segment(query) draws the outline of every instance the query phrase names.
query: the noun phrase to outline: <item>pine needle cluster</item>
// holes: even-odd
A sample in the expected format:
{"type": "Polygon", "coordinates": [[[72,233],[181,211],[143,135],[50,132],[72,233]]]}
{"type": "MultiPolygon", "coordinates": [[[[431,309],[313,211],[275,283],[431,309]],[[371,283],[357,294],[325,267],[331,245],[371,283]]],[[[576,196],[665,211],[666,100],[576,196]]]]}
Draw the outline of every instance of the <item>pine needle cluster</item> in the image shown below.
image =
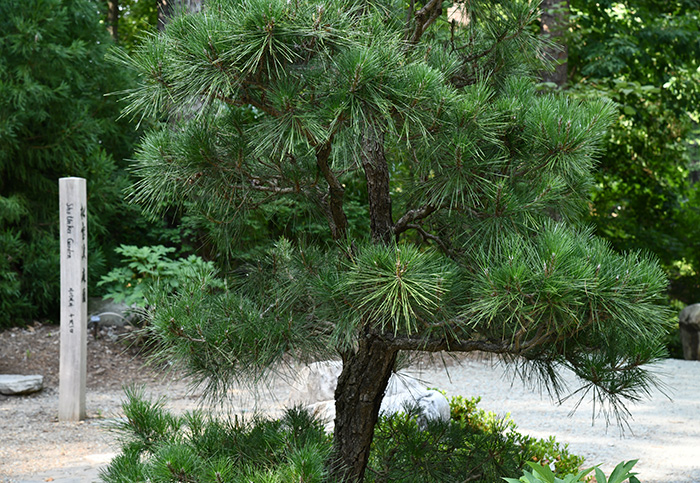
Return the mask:
{"type": "Polygon", "coordinates": [[[313,418],[308,412],[299,408],[289,408],[280,419],[272,420],[255,417],[248,421],[237,417],[227,418],[213,417],[200,411],[187,412],[180,416],[174,416],[163,408],[163,400],[151,401],[144,398],[143,390],[127,389],[127,399],[123,406],[126,419],[123,423],[116,423],[112,429],[121,440],[122,452],[101,473],[102,480],[108,483],[135,482],[199,482],[266,483],[300,481],[321,483],[327,475],[324,463],[330,449],[330,443],[321,423],[313,418]]]}

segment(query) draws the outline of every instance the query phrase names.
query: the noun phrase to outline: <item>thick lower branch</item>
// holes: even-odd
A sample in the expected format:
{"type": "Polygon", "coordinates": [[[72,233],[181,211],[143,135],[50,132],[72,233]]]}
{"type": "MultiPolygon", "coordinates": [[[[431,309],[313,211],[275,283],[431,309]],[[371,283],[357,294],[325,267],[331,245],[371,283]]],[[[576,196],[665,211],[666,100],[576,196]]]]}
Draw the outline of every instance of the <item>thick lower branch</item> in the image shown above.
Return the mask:
{"type": "Polygon", "coordinates": [[[406,336],[391,336],[384,339],[384,341],[391,349],[411,351],[439,352],[443,351],[458,352],[466,352],[479,351],[493,353],[509,353],[513,351],[511,345],[505,342],[497,343],[485,340],[449,340],[446,338],[433,339],[413,338],[406,336]]]}
{"type": "Polygon", "coordinates": [[[567,337],[548,331],[543,332],[539,331],[532,338],[525,341],[513,340],[496,341],[485,339],[460,339],[448,337],[428,338],[404,336],[395,336],[391,334],[383,334],[382,341],[392,350],[436,352],[446,351],[453,352],[467,352],[478,351],[499,354],[519,355],[527,358],[529,352],[539,347],[556,344],[567,337]]]}

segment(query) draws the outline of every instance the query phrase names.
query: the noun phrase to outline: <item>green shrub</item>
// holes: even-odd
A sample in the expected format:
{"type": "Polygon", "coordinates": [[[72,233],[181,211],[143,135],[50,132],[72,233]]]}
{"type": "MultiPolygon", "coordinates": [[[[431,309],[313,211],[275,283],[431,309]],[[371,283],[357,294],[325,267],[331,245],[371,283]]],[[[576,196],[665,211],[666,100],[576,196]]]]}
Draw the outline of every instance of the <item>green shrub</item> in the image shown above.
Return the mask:
{"type": "Polygon", "coordinates": [[[238,418],[214,418],[200,411],[188,412],[178,418],[163,410],[162,401],[150,402],[145,400],[142,392],[129,389],[123,406],[126,417],[123,422],[115,423],[112,429],[118,433],[123,450],[101,473],[102,480],[108,483],[141,481],[162,482],[180,481],[195,482],[284,482],[301,481],[312,483],[324,481],[327,475],[325,465],[331,446],[322,424],[301,408],[290,408],[278,421],[255,418],[248,422],[238,418]]]}
{"type": "Polygon", "coordinates": [[[568,475],[562,479],[556,476],[548,466],[530,462],[528,464],[532,470],[531,472],[525,470],[520,478],[516,479],[504,477],[503,480],[509,483],[579,483],[595,481],[595,483],[622,483],[626,481],[630,483],[640,483],[635,474],[631,472],[632,467],[637,463],[636,459],[631,461],[619,463],[607,479],[605,475],[598,467],[582,470],[576,474],[572,474],[568,475]],[[595,480],[591,480],[588,476],[593,471],[595,471],[595,480]]]}
{"type": "Polygon", "coordinates": [[[512,429],[514,425],[509,421],[496,418],[480,421],[478,426],[452,420],[448,422],[430,421],[424,431],[417,423],[417,413],[410,411],[383,417],[376,427],[366,478],[367,482],[423,482],[427,481],[456,482],[466,481],[497,482],[501,474],[516,474],[523,465],[522,447],[517,442],[518,435],[512,429]]]}
{"type": "Polygon", "coordinates": [[[545,439],[527,438],[523,444],[527,445],[529,450],[532,455],[531,459],[541,465],[554,466],[555,474],[562,475],[576,474],[579,470],[580,466],[584,463],[584,457],[569,453],[567,443],[562,444],[556,441],[553,435],[545,439]]]}
{"type": "MultiPolygon", "coordinates": [[[[556,441],[555,437],[551,436],[545,439],[540,439],[518,433],[516,424],[507,416],[503,421],[512,435],[512,439],[522,448],[521,453],[523,460],[530,460],[549,465],[553,464],[555,473],[559,475],[576,474],[584,462],[584,458],[569,452],[567,443],[562,444],[556,441]]],[[[466,425],[486,431],[488,426],[498,420],[497,414],[478,408],[481,397],[465,398],[461,396],[452,397],[450,404],[452,419],[466,425]]]]}
{"type": "Polygon", "coordinates": [[[368,467],[366,481],[373,482],[422,482],[426,481],[457,482],[465,481],[500,482],[502,475],[517,475],[528,461],[539,461],[546,464],[553,463],[556,474],[561,476],[577,472],[584,461],[582,457],[569,453],[567,445],[562,445],[553,438],[537,439],[518,433],[516,424],[509,417],[501,418],[494,413],[478,408],[479,398],[466,398],[458,396],[452,398],[450,403],[451,417],[450,422],[430,421],[425,429],[418,424],[418,414],[415,409],[407,408],[406,413],[381,417],[377,425],[368,467]]]}
{"type": "MultiPolygon", "coordinates": [[[[105,298],[112,298],[117,302],[123,302],[131,306],[145,307],[146,295],[147,291],[157,283],[167,292],[173,291],[180,285],[182,277],[192,270],[206,270],[212,272],[216,271],[212,262],[206,261],[195,255],[174,260],[168,258],[168,254],[174,252],[175,248],[164,247],[160,245],[141,247],[126,245],[122,245],[114,250],[122,256],[122,262],[124,266],[117,267],[101,278],[97,285],[106,288],[105,298]]],[[[224,284],[220,279],[210,278],[212,288],[223,288],[224,284]]]]}
{"type": "MultiPolygon", "coordinates": [[[[107,483],[126,481],[185,481],[322,482],[327,476],[325,465],[331,450],[331,436],[324,433],[323,425],[304,409],[291,407],[279,420],[269,420],[257,417],[248,422],[238,418],[214,418],[200,411],[190,412],[177,418],[164,409],[162,400],[152,402],[145,400],[142,392],[129,389],[124,406],[125,420],[112,427],[119,435],[122,451],[103,472],[102,477],[107,483]]],[[[479,398],[454,397],[451,401],[451,420],[447,422],[431,421],[420,425],[419,409],[407,407],[407,412],[381,417],[377,425],[365,482],[413,482],[438,481],[442,483],[467,481],[502,482],[501,475],[516,476],[533,460],[546,464],[554,463],[553,475],[566,481],[577,474],[584,458],[571,454],[553,438],[540,440],[517,433],[515,422],[478,408],[479,398]]]]}

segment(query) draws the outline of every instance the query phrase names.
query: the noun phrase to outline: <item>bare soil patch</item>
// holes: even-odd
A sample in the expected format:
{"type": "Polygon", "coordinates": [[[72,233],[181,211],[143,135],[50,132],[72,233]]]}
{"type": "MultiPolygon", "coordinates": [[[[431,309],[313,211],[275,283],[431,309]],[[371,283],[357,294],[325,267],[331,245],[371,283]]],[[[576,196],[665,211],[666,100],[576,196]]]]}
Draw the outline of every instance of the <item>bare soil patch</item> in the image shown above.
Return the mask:
{"type": "MultiPolygon", "coordinates": [[[[95,334],[88,335],[87,388],[120,389],[125,382],[143,383],[152,382],[155,372],[143,369],[143,359],[140,355],[140,349],[129,336],[133,329],[129,326],[126,328],[115,327],[102,328],[95,334]]],[[[11,374],[40,374],[44,376],[44,384],[46,388],[58,388],[60,326],[52,325],[44,325],[37,322],[26,328],[14,328],[0,333],[0,373],[11,374]]]]}

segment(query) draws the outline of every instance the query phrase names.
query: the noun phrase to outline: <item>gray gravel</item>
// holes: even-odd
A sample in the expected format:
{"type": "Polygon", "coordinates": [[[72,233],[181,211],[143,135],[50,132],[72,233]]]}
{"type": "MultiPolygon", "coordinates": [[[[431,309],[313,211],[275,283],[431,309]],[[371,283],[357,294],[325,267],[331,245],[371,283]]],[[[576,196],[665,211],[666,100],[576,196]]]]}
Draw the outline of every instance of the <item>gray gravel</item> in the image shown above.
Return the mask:
{"type": "MultiPolygon", "coordinates": [[[[486,361],[468,359],[457,365],[450,363],[447,370],[430,365],[423,368],[414,365],[408,372],[424,381],[426,385],[444,390],[448,395],[481,396],[481,407],[501,415],[510,414],[521,432],[540,437],[555,435],[558,441],[569,443],[570,450],[585,457],[587,465],[600,464],[607,474],[621,460],[640,459],[635,468],[642,483],[700,483],[700,362],[669,360],[658,365],[655,370],[666,385],[668,397],[658,391],[653,393],[651,399],[629,407],[633,418],[627,431],[621,436],[618,426],[607,427],[603,418],[591,422],[593,406],[586,400],[573,415],[569,414],[576,402],[571,400],[559,405],[508,375],[503,366],[486,361]]],[[[88,420],[78,424],[58,423],[53,415],[57,395],[50,390],[38,396],[13,399],[0,399],[0,482],[29,482],[80,483],[96,481],[98,468],[108,462],[116,448],[113,436],[104,430],[106,418],[119,417],[119,403],[123,395],[120,390],[88,393],[88,420]]],[[[232,401],[239,411],[277,413],[289,394],[289,385],[278,379],[269,389],[261,392],[262,399],[256,404],[248,391],[235,391],[232,401]]],[[[154,395],[166,395],[171,398],[170,406],[177,412],[196,406],[196,395],[187,394],[185,382],[171,380],[153,384],[147,389],[154,395]]],[[[575,378],[570,374],[564,374],[572,389],[576,387],[575,378]]]]}

